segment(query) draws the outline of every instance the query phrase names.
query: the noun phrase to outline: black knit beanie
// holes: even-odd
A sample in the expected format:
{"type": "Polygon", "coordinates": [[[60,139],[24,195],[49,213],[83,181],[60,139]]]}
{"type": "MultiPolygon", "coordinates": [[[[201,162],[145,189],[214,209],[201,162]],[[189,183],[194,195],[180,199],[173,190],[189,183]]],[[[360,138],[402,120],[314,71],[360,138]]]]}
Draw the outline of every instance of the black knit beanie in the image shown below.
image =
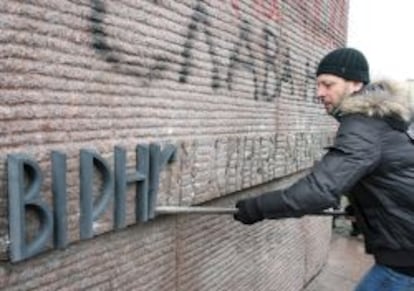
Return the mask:
{"type": "Polygon", "coordinates": [[[370,82],[369,71],[369,66],[367,60],[363,54],[359,51],[355,49],[351,48],[340,48],[330,52],[324,57],[323,57],[318,66],[316,74],[318,76],[321,74],[330,74],[338,76],[343,78],[347,80],[364,82],[362,83],[367,84],[370,82]]]}

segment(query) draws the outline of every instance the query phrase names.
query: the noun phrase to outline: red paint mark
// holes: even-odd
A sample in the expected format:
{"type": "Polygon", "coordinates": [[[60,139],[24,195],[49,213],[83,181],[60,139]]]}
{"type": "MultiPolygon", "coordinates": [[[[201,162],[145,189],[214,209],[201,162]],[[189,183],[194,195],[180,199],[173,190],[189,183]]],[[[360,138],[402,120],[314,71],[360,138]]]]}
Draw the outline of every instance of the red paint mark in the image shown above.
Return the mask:
{"type": "Polygon", "coordinates": [[[257,0],[254,2],[259,11],[259,13],[264,16],[271,20],[278,21],[282,20],[282,15],[280,7],[280,0],[266,0],[268,1],[262,0],[257,0]]]}
{"type": "Polygon", "coordinates": [[[320,22],[323,16],[322,13],[322,1],[324,0],[314,0],[313,9],[314,20],[317,20],[315,21],[320,22]]]}
{"type": "Polygon", "coordinates": [[[233,13],[239,18],[240,18],[240,5],[239,1],[241,0],[231,0],[231,4],[233,9],[233,13]]]}
{"type": "MultiPolygon", "coordinates": [[[[258,13],[259,17],[265,17],[267,22],[268,19],[269,20],[277,21],[277,22],[282,20],[282,12],[280,8],[280,0],[256,0],[252,2],[253,4],[253,9],[258,13]]],[[[233,14],[238,18],[241,18],[240,0],[231,0],[231,5],[233,14]]]]}

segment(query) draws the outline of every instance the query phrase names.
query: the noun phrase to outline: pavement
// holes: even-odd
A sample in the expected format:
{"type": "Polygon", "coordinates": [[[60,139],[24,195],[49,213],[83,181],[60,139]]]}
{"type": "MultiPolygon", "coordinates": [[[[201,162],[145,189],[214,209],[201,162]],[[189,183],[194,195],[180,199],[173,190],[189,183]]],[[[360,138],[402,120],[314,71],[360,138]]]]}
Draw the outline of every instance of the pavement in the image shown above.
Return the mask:
{"type": "Polygon", "coordinates": [[[303,291],[353,291],[360,279],[373,264],[373,257],[366,254],[364,249],[363,236],[353,237],[348,234],[351,228],[349,221],[342,218],[337,218],[333,231],[329,254],[326,264],[321,271],[306,287],[303,291]]]}

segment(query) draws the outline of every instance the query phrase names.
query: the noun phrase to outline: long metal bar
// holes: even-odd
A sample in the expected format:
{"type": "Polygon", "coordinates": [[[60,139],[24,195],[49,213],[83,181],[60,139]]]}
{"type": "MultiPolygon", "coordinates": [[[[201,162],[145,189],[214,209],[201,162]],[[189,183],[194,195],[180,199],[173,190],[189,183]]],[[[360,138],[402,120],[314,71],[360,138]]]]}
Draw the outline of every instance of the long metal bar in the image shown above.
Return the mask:
{"type": "MultiPolygon", "coordinates": [[[[157,214],[170,214],[168,215],[175,214],[234,214],[238,211],[237,208],[231,207],[217,207],[195,206],[159,206],[155,208],[157,214]]],[[[324,216],[342,216],[347,214],[343,211],[337,210],[323,210],[325,211],[315,212],[307,215],[324,216]]]]}
{"type": "Polygon", "coordinates": [[[347,215],[345,211],[339,210],[323,210],[318,212],[307,214],[307,215],[324,216],[345,216],[347,215]]]}
{"type": "Polygon", "coordinates": [[[237,208],[227,207],[212,207],[192,206],[158,206],[155,211],[159,214],[233,214],[237,212],[237,208]]]}

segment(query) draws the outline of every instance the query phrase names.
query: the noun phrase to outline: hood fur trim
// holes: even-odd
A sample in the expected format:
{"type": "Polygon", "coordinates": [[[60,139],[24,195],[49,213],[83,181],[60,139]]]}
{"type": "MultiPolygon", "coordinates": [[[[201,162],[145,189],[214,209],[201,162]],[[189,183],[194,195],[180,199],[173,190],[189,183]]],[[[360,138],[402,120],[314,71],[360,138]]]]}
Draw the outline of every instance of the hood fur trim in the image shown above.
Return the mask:
{"type": "Polygon", "coordinates": [[[413,96],[409,90],[401,84],[387,80],[380,80],[372,83],[364,87],[361,92],[354,95],[349,96],[344,99],[340,106],[340,111],[342,114],[357,113],[363,114],[368,116],[385,117],[391,117],[398,118],[406,122],[410,122],[413,118],[414,106],[413,96]]]}

